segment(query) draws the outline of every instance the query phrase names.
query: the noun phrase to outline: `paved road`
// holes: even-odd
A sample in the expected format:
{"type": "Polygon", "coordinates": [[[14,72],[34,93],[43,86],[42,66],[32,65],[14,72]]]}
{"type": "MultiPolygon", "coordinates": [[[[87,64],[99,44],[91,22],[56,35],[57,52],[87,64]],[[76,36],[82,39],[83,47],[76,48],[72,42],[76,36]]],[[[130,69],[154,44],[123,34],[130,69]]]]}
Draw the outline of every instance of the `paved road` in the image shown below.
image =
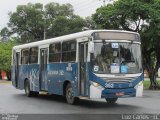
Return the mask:
{"type": "Polygon", "coordinates": [[[35,97],[29,98],[24,95],[24,91],[22,90],[18,90],[13,87],[9,84],[0,84],[0,113],[21,113],[30,114],[28,113],[37,114],[71,114],[78,113],[87,114],[85,113],[92,114],[111,114],[136,113],[160,113],[160,91],[151,91],[145,90],[144,92],[144,96],[141,98],[124,98],[119,99],[115,105],[110,105],[106,104],[105,100],[95,100],[97,101],[89,100],[80,100],[78,104],[76,105],[70,105],[66,104],[64,99],[60,96],[51,96],[41,95],[37,97],[35,97]]]}

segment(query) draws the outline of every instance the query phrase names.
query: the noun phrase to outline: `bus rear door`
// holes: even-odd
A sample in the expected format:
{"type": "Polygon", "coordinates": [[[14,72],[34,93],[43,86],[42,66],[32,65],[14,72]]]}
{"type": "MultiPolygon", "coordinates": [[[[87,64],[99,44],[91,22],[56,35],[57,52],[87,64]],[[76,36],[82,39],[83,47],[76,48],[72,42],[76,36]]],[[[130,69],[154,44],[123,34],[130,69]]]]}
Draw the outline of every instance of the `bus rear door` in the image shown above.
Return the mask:
{"type": "Polygon", "coordinates": [[[48,91],[47,76],[47,60],[48,56],[47,58],[48,54],[48,49],[46,48],[42,48],[44,49],[40,49],[40,90],[48,91]]]}
{"type": "Polygon", "coordinates": [[[18,88],[18,83],[19,75],[19,71],[20,57],[20,52],[15,52],[15,87],[18,88]]]}

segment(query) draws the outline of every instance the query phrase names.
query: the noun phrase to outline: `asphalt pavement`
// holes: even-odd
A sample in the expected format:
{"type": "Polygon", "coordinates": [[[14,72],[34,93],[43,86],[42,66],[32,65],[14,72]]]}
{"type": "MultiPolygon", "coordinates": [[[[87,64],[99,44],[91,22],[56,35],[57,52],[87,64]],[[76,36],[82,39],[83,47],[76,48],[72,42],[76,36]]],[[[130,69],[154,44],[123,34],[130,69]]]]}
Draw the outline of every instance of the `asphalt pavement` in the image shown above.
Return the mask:
{"type": "Polygon", "coordinates": [[[105,100],[104,99],[92,100],[81,100],[75,105],[70,105],[66,103],[64,98],[61,96],[54,95],[50,95],[50,96],[42,94],[37,97],[26,97],[24,94],[24,90],[20,90],[16,89],[9,83],[0,83],[0,113],[3,114],[7,113],[18,114],[49,114],[53,115],[57,114],[68,115],[84,114],[84,115],[88,114],[92,115],[103,114],[103,115],[110,114],[116,114],[120,115],[127,114],[160,114],[160,91],[156,91],[144,90],[144,94],[143,97],[137,98],[124,98],[118,99],[117,103],[113,105],[107,104],[105,100]]]}

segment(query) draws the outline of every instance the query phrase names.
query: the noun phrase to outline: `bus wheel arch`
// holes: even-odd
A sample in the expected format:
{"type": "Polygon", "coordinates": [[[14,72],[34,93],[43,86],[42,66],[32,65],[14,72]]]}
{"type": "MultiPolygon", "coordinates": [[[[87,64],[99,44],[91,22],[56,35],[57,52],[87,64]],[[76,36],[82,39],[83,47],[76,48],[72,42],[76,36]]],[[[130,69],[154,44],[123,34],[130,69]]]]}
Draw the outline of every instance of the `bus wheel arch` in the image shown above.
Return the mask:
{"type": "Polygon", "coordinates": [[[68,84],[72,84],[71,83],[69,80],[65,80],[63,84],[63,95],[66,96],[66,88],[68,84]]]}
{"type": "Polygon", "coordinates": [[[25,78],[24,81],[24,88],[25,86],[25,85],[28,80],[28,78],[25,78]]]}

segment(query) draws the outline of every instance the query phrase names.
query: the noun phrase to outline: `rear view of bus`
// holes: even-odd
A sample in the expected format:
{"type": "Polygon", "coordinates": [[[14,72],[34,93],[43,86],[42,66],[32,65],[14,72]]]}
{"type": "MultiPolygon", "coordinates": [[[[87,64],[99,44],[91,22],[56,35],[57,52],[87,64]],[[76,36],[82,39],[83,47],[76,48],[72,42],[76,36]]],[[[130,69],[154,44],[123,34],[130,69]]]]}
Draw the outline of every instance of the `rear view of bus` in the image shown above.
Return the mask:
{"type": "Polygon", "coordinates": [[[89,43],[90,63],[89,67],[90,71],[89,70],[90,90],[90,98],[104,98],[108,101],[106,102],[112,103],[116,102],[119,97],[133,97],[142,96],[143,88],[143,82],[142,84],[143,78],[142,70],[141,49],[141,44],[139,34],[135,33],[127,32],[122,32],[110,31],[106,32],[102,31],[103,32],[97,32],[93,33],[93,37],[91,42],[89,43]]]}

